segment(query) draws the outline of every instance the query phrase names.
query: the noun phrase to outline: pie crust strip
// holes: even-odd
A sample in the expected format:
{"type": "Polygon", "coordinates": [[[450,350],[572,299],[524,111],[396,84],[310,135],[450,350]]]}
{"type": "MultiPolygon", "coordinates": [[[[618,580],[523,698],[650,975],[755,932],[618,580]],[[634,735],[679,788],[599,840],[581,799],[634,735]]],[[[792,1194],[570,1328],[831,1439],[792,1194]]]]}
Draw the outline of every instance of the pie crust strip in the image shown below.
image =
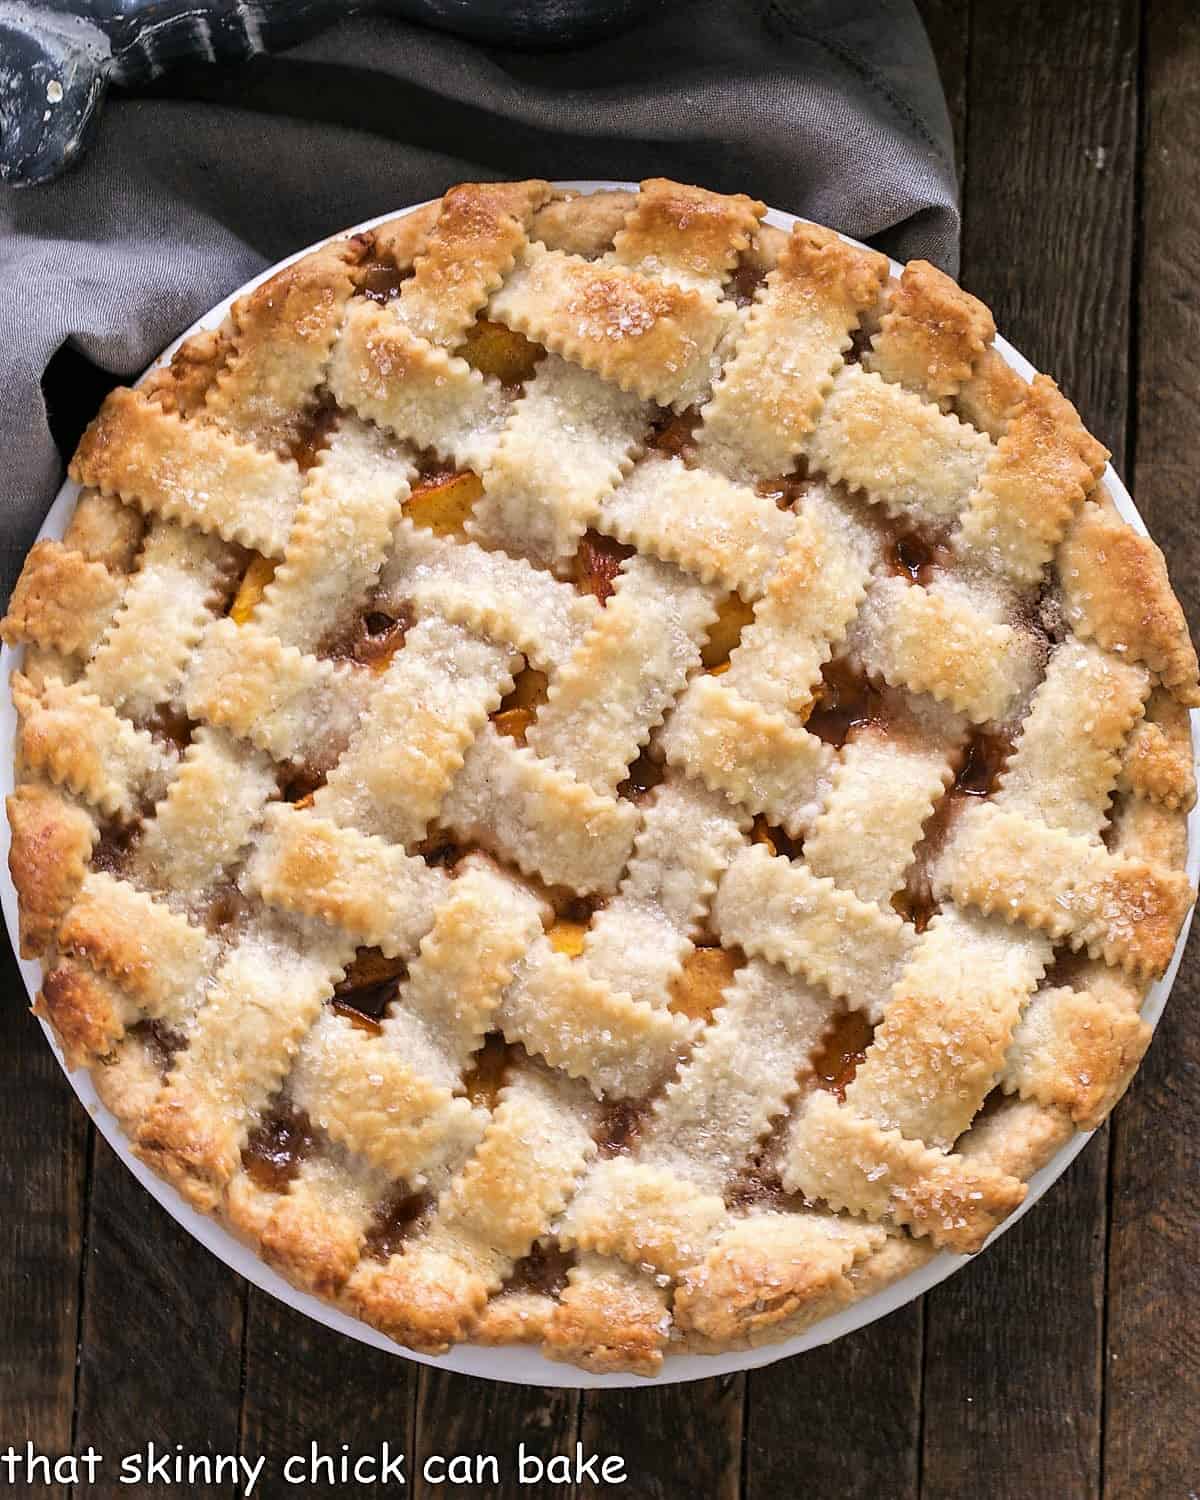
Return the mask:
{"type": "Polygon", "coordinates": [[[850,245],[827,228],[798,223],[750,311],[736,349],[713,392],[697,436],[700,461],[737,480],[789,473],[815,422],[863,313],[874,305],[889,272],[885,257],[850,245]]]}
{"type": "Polygon", "coordinates": [[[734,859],[719,885],[712,915],[724,945],[737,944],[748,953],[779,964],[870,1015],[877,1014],[893,988],[917,938],[899,916],[813,875],[805,866],[769,854],[761,844],[742,850],[734,859]]]}
{"type": "Polygon", "coordinates": [[[594,791],[494,730],[488,723],[472,744],[439,812],[440,821],[466,843],[477,842],[513,861],[524,873],[538,876],[549,885],[567,885],[580,892],[612,891],[618,884],[637,830],[638,814],[633,804],[594,791]]]}
{"type": "Polygon", "coordinates": [[[439,1201],[437,1212],[425,1233],[383,1265],[363,1265],[347,1285],[348,1301],[366,1320],[408,1346],[435,1353],[468,1336],[490,1297],[561,1210],[593,1149],[589,1126],[594,1114],[582,1086],[530,1062],[510,1072],[490,1122],[476,1150],[439,1201]]]}
{"type": "Polygon", "coordinates": [[[314,797],[314,808],[325,817],[407,846],[420,840],[441,806],[488,714],[497,708],[504,693],[512,690],[512,673],[520,659],[507,647],[485,640],[464,627],[430,615],[411,629],[382,677],[375,680],[366,713],[345,752],[314,797]]]}
{"type": "Polygon", "coordinates": [[[761,595],[789,540],[795,522],[792,517],[748,485],[734,483],[719,474],[686,467],[679,458],[648,455],[633,468],[620,485],[600,502],[596,516],[596,527],[639,549],[680,566],[706,583],[717,583],[751,601],[761,595]]]}
{"type": "Polygon", "coordinates": [[[284,555],[251,619],[256,629],[304,652],[314,652],[352,618],[374,584],[385,561],[415,469],[407,449],[373,427],[351,416],[342,418],[308,474],[297,515],[284,555]]]}
{"type": "Polygon", "coordinates": [[[612,794],[653,729],[659,726],[693,670],[700,665],[700,646],[716,614],[714,591],[679,572],[673,565],[639,557],[623,562],[614,594],[571,659],[561,667],[526,738],[529,748],[601,794],[612,794]]]}
{"type": "Polygon", "coordinates": [[[508,416],[510,401],[498,382],[475,371],[466,362],[410,332],[393,308],[354,298],[349,305],[340,338],[334,348],[326,380],[337,402],[420,448],[433,450],[464,468],[483,470],[508,416]]]}
{"type": "Polygon", "coordinates": [[[550,353],[543,359],[515,405],[488,465],[482,472],[484,494],[475,506],[466,530],[475,540],[547,566],[572,554],[587,527],[595,520],[604,499],[630,470],[654,409],[638,395],[612,386],[600,377],[550,353]],[[556,461],[547,463],[547,453],[553,451],[556,461]]]}
{"type": "Polygon", "coordinates": [[[531,665],[552,674],[571,656],[600,615],[596,601],[527,562],[416,528],[405,518],[397,530],[394,550],[385,566],[372,604],[388,613],[409,606],[420,616],[435,614],[466,627],[491,640],[508,643],[524,654],[531,665]]]}
{"type": "Polygon", "coordinates": [[[298,465],[223,433],[219,428],[183,420],[138,392],[122,388],[112,391],[84,435],[69,468],[71,477],[81,484],[92,485],[144,510],[211,532],[270,556],[282,557],[300,498],[302,481],[298,465]]]}
{"type": "Polygon", "coordinates": [[[707,394],[715,372],[716,349],[733,319],[733,306],[614,264],[587,261],[532,242],[489,304],[489,316],[628,392],[667,406],[686,407],[707,394]]]}
{"type": "Polygon", "coordinates": [[[275,275],[231,306],[231,319],[235,330],[233,351],[206,394],[203,415],[238,437],[287,456],[301,439],[354,286],[354,269],[365,250],[361,239],[337,239],[275,275]]]}
{"type": "Polygon", "coordinates": [[[193,657],[183,693],[189,715],[223,727],[279,760],[307,764],[314,754],[326,765],[333,762],[349,742],[367,702],[371,686],[368,673],[300,652],[250,623],[238,626],[229,618],[214,621],[206,631],[193,657]]]}
{"type": "Polygon", "coordinates": [[[381,948],[387,957],[410,954],[432,921],[436,903],[445,895],[445,875],[397,845],[333,823],[313,810],[301,810],[282,802],[267,809],[262,832],[246,868],[246,881],[271,905],[322,920],[354,936],[360,946],[381,948]]]}
{"type": "Polygon", "coordinates": [[[842,366],[802,447],[810,468],[829,481],[863,493],[893,517],[909,517],[928,526],[944,526],[961,514],[977,487],[991,457],[992,445],[988,437],[898,385],[892,384],[858,366],[842,366]]]}
{"type": "Polygon", "coordinates": [[[84,677],[85,685],[130,718],[147,720],[158,706],[177,703],[188,663],[233,577],[232,551],[218,539],[168,523],[155,523],[149,528],[138,563],[107,633],[89,662],[84,677]]]}

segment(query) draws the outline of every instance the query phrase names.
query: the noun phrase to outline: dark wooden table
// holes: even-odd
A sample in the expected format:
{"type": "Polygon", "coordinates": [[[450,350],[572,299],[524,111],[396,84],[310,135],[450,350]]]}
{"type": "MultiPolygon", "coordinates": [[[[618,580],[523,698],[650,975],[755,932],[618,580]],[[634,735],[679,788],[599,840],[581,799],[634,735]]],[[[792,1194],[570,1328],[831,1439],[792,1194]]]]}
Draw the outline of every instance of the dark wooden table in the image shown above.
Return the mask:
{"type": "MultiPolygon", "coordinates": [[[[20,981],[8,958],[0,1017],[0,1447],[31,1440],[42,1453],[141,1451],[149,1439],[190,1451],[267,1454],[277,1477],[254,1492],[285,1495],[277,1463],[316,1440],[327,1451],[374,1451],[383,1437],[407,1449],[414,1470],[428,1453],[569,1449],[578,1436],[588,1450],[624,1455],[630,1482],[604,1493],[756,1500],[798,1496],[1016,1500],[1193,1500],[1200,1491],[1200,1031],[1195,940],[1147,1060],[1119,1111],[1045,1200],[987,1254],[920,1302],[831,1347],[755,1373],[682,1386],[588,1394],[487,1384],[432,1370],[345,1341],[249,1287],[175,1227],[88,1126],[35,1024],[25,1015],[20,981]]],[[[1116,457],[1199,625],[1200,331],[1200,9],[1190,0],[922,0],[957,126],[965,208],[963,282],[993,306],[1001,329],[1040,367],[1056,375],[1116,457]]],[[[593,1486],[520,1489],[512,1482],[454,1493],[591,1495],[593,1486]]],[[[103,1485],[83,1493],[151,1494],[103,1485]]],[[[450,1493],[416,1482],[407,1493],[450,1493]]]]}

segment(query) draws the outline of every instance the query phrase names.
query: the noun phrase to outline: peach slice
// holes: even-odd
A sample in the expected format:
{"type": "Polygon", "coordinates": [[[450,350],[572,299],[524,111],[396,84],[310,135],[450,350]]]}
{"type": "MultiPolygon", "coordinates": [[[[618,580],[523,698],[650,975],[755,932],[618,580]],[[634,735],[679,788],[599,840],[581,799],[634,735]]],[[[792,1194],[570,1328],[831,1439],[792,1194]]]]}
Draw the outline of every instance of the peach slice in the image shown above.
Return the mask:
{"type": "Polygon", "coordinates": [[[573,561],[572,573],[575,584],[581,591],[592,594],[601,604],[605,604],[614,591],[616,579],[622,562],[636,550],[624,545],[605,535],[589,530],[581,539],[573,561]]]}
{"type": "Polygon", "coordinates": [[[499,733],[504,734],[524,744],[526,734],[536,715],[537,708],[545,701],[547,694],[547,675],[535,668],[525,668],[515,676],[513,690],[502,701],[498,710],[492,717],[492,722],[499,733]]]}
{"type": "Polygon", "coordinates": [[[247,623],[263,597],[267,586],[274,577],[277,565],[276,560],[256,554],[242,578],[230,610],[230,618],[239,626],[247,623]]]}
{"type": "Polygon", "coordinates": [[[731,653],[738,645],[742,631],[753,620],[753,607],[746,603],[736,591],[723,599],[718,607],[718,615],[710,629],[701,654],[703,665],[712,671],[727,664],[731,653]]]}
{"type": "Polygon", "coordinates": [[[547,932],[548,939],[553,949],[571,958],[578,958],[583,953],[584,939],[588,928],[587,924],[560,918],[554,922],[547,932]]]}
{"type": "Polygon", "coordinates": [[[740,965],[734,954],[720,947],[697,947],[684,960],[682,969],[673,982],[670,997],[670,1010],[706,1022],[711,1020],[714,1010],[721,1004],[723,991],[728,987],[740,965]]]}
{"type": "Polygon", "coordinates": [[[417,484],[405,505],[404,512],[415,525],[432,531],[438,536],[462,536],[466,522],[475,503],[483,493],[482,481],[474,472],[467,470],[423,484],[417,484]]]}
{"type": "Polygon", "coordinates": [[[470,364],[486,376],[491,376],[508,386],[519,384],[531,378],[538,362],[545,352],[543,347],[502,324],[480,319],[469,329],[464,342],[457,352],[470,364]]]}

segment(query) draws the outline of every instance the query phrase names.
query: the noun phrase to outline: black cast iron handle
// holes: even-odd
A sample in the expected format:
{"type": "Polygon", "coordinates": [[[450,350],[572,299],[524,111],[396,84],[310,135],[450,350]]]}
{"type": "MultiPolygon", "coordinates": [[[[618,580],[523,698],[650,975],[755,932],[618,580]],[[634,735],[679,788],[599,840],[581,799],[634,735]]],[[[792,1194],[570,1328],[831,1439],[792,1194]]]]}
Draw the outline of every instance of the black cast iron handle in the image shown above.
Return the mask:
{"type": "Polygon", "coordinates": [[[444,29],[485,44],[528,49],[545,49],[582,44],[630,25],[653,0],[0,0],[0,180],[14,186],[36,185],[57,178],[89,146],[109,84],[137,86],[181,63],[234,64],[291,46],[352,14],[380,10],[444,29]]]}

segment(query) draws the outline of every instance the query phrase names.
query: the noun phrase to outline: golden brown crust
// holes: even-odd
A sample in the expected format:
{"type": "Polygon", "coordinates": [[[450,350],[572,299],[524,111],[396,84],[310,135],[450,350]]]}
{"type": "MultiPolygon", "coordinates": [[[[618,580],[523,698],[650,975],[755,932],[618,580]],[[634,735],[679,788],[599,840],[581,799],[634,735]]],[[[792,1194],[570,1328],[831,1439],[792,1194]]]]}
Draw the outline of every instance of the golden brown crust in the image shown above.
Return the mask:
{"type": "Polygon", "coordinates": [[[318,1296],[331,1299],[338,1294],[359,1261],[363,1236],[358,1225],[334,1215],[314,1211],[314,1206],[302,1196],[288,1194],[279,1200],[261,1231],[260,1248],[263,1258],[281,1270],[293,1283],[318,1296]]]}
{"type": "Polygon", "coordinates": [[[81,494],[63,537],[63,546],[82,554],[90,562],[101,563],[114,574],[126,574],[131,571],[144,534],[145,522],[141,514],[115,497],[86,488],[81,494]]]}
{"type": "Polygon", "coordinates": [[[10,600],[8,612],[0,624],[0,637],[10,645],[26,640],[70,654],[94,645],[121,596],[121,583],[101,562],[89,562],[82,554],[52,540],[42,540],[32,547],[10,600]]]}
{"type": "Polygon", "coordinates": [[[83,808],[71,803],[54,790],[37,782],[19,786],[5,803],[11,831],[9,869],[18,895],[20,918],[20,953],[25,959],[42,955],[53,941],[62,918],[78,893],[99,831],[93,819],[83,808]]]}
{"type": "Polygon", "coordinates": [[[534,216],[530,228],[530,236],[552,250],[559,250],[593,260],[611,249],[616,236],[636,201],[637,194],[626,190],[604,190],[589,195],[567,194],[557,197],[543,206],[534,216]]]}
{"type": "Polygon", "coordinates": [[[569,1284],[560,1297],[545,1328],[543,1351],[551,1358],[571,1362],[594,1373],[632,1373],[651,1377],[661,1368],[667,1339],[667,1293],[642,1272],[616,1261],[608,1265],[600,1261],[598,1269],[582,1275],[579,1271],[569,1272],[569,1284]]]}
{"type": "Polygon", "coordinates": [[[175,353],[169,365],[153,370],[139,387],[142,393],[159,404],[163,409],[186,417],[195,414],[203,405],[210,388],[224,366],[233,346],[231,320],[216,330],[202,330],[186,339],[175,353]]]}
{"type": "Polygon", "coordinates": [[[914,391],[937,399],[948,397],[958,391],[995,335],[995,324],[987,307],[926,261],[909,261],[895,286],[884,318],[864,362],[866,367],[914,391]]]}
{"type": "Polygon", "coordinates": [[[955,409],[961,417],[996,441],[1002,438],[1013,415],[1024,399],[1027,388],[1026,382],[994,347],[988,347],[980,357],[971,375],[960,388],[955,399],[955,409]]]}
{"type": "Polygon", "coordinates": [[[1108,459],[1107,450],[1085,430],[1075,409],[1048,376],[1036,375],[1011,417],[983,479],[964,516],[959,539],[968,555],[1021,582],[1035,582],[1108,459]]]}
{"type": "Polygon", "coordinates": [[[51,1024],[60,1043],[69,1068],[88,1065],[95,1060],[108,1057],[124,1033],[124,1023],[118,993],[113,986],[83,965],[67,960],[59,963],[46,972],[41,990],[34,1004],[33,1011],[51,1024]]]}
{"type": "Polygon", "coordinates": [[[844,1249],[832,1243],[810,1254],[784,1258],[748,1243],[715,1248],[702,1264],[685,1272],[675,1293],[674,1313],[682,1329],[697,1333],[719,1345],[731,1343],[758,1336],[784,1320],[793,1325],[802,1309],[814,1320],[850,1298],[852,1288],[845,1275],[844,1249]]]}
{"type": "Polygon", "coordinates": [[[541,1343],[558,1304],[553,1297],[534,1292],[505,1291],[487,1303],[471,1335],[475,1343],[493,1346],[541,1343]]]}
{"type": "Polygon", "coordinates": [[[396,218],[386,221],[369,232],[372,256],[402,271],[409,270],[424,246],[441,209],[441,200],[435,200],[396,218]]]}
{"type": "Polygon", "coordinates": [[[1185,706],[1200,706],[1197,659],[1181,606],[1170,585],[1165,559],[1156,544],[1096,504],[1086,504],[1061,546],[1058,564],[1069,622],[1078,634],[1095,638],[1101,645],[1131,660],[1144,662],[1185,706]]]}
{"type": "Polygon", "coordinates": [[[550,195],[550,185],[540,179],[516,183],[462,183],[449,190],[442,198],[440,212],[416,259],[412,278],[401,288],[400,307],[408,329],[438,345],[457,345],[472,318],[510,269],[526,238],[526,229],[533,212],[550,195]]]}
{"type": "Polygon", "coordinates": [[[272,276],[231,306],[232,351],[204,394],[204,415],[238,435],[287,457],[302,440],[326,362],[341,323],[344,307],[354,288],[354,272],[369,247],[367,237],[357,236],[331,242],[272,276]]]}
{"type": "Polygon", "coordinates": [[[652,273],[681,279],[685,284],[718,287],[725,280],[748,243],[765,206],[745,195],[725,195],[659,178],[644,180],[634,205],[613,241],[617,260],[652,273]]]}
{"type": "Polygon", "coordinates": [[[489,1289],[483,1279],[450,1256],[425,1247],[392,1257],[385,1263],[362,1263],[346,1287],[347,1300],[358,1316],[401,1344],[425,1353],[440,1354],[467,1337],[487,1302],[489,1289]]]}
{"type": "Polygon", "coordinates": [[[133,1150],[139,1158],[174,1185],[193,1207],[206,1212],[215,1211],[236,1168],[237,1156],[226,1130],[196,1108],[193,1099],[170,1088],[169,1079],[167,1087],[159,1090],[153,1103],[137,1125],[133,1140],[133,1150]]]}

